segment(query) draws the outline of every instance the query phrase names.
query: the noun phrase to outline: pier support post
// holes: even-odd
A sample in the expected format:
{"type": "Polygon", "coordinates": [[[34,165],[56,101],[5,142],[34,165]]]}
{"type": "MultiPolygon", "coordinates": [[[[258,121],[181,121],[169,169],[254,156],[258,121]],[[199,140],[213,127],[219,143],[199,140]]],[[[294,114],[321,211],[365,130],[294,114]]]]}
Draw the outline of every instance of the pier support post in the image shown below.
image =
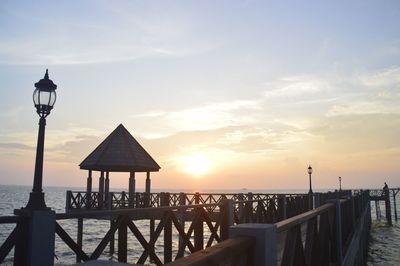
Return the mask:
{"type": "MultiPolygon", "coordinates": [[[[111,257],[114,254],[115,250],[115,234],[116,233],[112,234],[111,239],[109,245],[109,251],[111,257]]],[[[114,221],[111,217],[110,219],[110,230],[113,227],[115,222],[114,221]]]]}
{"type": "MultiPolygon", "coordinates": [[[[182,208],[180,208],[179,211],[179,215],[178,219],[183,229],[185,229],[185,210],[182,208]]],[[[179,197],[179,205],[182,206],[186,205],[186,195],[184,192],[180,192],[179,197]]],[[[179,242],[178,247],[179,245],[179,249],[178,254],[182,249],[182,254],[185,247],[184,242],[182,236],[179,235],[179,242]]]]}
{"type": "Polygon", "coordinates": [[[398,219],[396,201],[396,196],[398,192],[398,190],[396,193],[395,189],[392,190],[393,196],[394,210],[395,218],[396,222],[398,219]]]}
{"type": "Polygon", "coordinates": [[[202,208],[200,207],[201,208],[196,207],[195,210],[195,217],[197,217],[197,219],[193,220],[194,234],[194,250],[197,251],[202,250],[204,247],[204,234],[203,223],[202,208]]]}
{"type": "MultiPolygon", "coordinates": [[[[165,222],[164,231],[164,264],[166,264],[172,261],[172,221],[173,220],[169,219],[165,222]]],[[[161,201],[162,199],[161,206],[169,206],[170,204],[170,192],[160,194],[162,195],[161,201]]]]}
{"type": "Polygon", "coordinates": [[[17,210],[16,213],[17,214],[24,218],[24,220],[20,225],[24,235],[16,244],[15,248],[14,265],[38,265],[49,266],[54,264],[55,227],[55,212],[49,209],[45,209],[43,210],[17,210]]]}
{"type": "MultiPolygon", "coordinates": [[[[154,239],[155,225],[155,221],[154,219],[150,219],[149,222],[149,227],[150,233],[149,231],[150,237],[150,242],[153,243],[150,247],[151,250],[154,251],[154,239]]],[[[154,259],[152,255],[150,255],[150,261],[151,263],[154,262],[154,259]]]]}
{"type": "Polygon", "coordinates": [[[377,220],[381,220],[381,217],[380,204],[378,200],[375,200],[375,204],[376,216],[377,220]]]}
{"type": "MultiPolygon", "coordinates": [[[[77,244],[82,250],[82,246],[83,230],[83,218],[78,218],[77,221],[77,244]]],[[[81,260],[80,261],[78,254],[76,257],[76,261],[78,264],[81,260]]]]}
{"type": "Polygon", "coordinates": [[[385,207],[386,219],[388,223],[388,224],[392,225],[391,209],[391,205],[390,200],[389,190],[387,190],[387,192],[385,196],[385,207]]]}
{"type": "Polygon", "coordinates": [[[254,265],[265,266],[277,266],[277,239],[276,226],[273,224],[240,224],[235,226],[231,226],[229,232],[229,237],[232,238],[238,236],[250,236],[256,238],[256,243],[254,252],[253,256],[254,260],[254,265]]]}
{"type": "Polygon", "coordinates": [[[118,229],[118,261],[121,262],[127,262],[127,228],[126,219],[125,217],[121,217],[120,216],[121,222],[118,229]]]}

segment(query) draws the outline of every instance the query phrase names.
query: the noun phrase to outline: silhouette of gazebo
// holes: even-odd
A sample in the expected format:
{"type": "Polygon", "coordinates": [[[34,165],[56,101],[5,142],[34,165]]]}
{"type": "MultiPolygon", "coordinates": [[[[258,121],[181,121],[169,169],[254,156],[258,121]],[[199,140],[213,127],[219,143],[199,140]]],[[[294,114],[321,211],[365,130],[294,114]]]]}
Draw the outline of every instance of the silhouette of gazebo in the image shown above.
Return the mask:
{"type": "Polygon", "coordinates": [[[87,187],[87,193],[92,193],[92,171],[100,171],[99,184],[99,195],[108,194],[110,182],[109,175],[110,172],[130,172],[129,183],[129,194],[132,195],[135,193],[135,172],[147,172],[146,179],[145,192],[150,194],[151,186],[150,172],[155,172],[159,171],[160,167],[154,159],[149,154],[129,132],[121,123],[99,146],[84,159],[80,165],[80,169],[88,170],[87,187]]]}

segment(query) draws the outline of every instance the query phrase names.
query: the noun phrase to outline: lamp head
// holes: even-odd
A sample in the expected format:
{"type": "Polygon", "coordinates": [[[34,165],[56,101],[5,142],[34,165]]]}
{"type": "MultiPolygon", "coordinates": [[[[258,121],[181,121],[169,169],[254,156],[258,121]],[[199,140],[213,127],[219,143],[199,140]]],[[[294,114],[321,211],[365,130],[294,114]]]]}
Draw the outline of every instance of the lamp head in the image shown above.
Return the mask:
{"type": "Polygon", "coordinates": [[[39,81],[35,84],[35,88],[36,88],[33,94],[33,99],[36,110],[40,117],[45,117],[49,115],[56,101],[56,93],[55,91],[57,87],[57,85],[53,83],[53,81],[49,79],[48,71],[46,68],[46,72],[44,78],[39,81]]]}
{"type": "Polygon", "coordinates": [[[311,175],[313,171],[312,167],[309,165],[308,169],[306,170],[308,170],[308,174],[311,175]]]}

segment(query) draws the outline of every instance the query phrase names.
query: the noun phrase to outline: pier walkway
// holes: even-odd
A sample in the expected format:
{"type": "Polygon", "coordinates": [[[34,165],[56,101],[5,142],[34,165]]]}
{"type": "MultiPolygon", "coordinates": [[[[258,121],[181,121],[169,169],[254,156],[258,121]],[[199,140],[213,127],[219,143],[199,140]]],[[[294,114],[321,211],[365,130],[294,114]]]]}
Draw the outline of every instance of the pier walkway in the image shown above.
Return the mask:
{"type": "Polygon", "coordinates": [[[75,192],[67,192],[66,213],[55,213],[49,209],[30,212],[17,211],[15,216],[0,217],[0,223],[15,224],[14,228],[0,247],[0,263],[8,256],[13,256],[15,265],[52,265],[54,260],[54,240],[56,235],[65,243],[76,256],[76,262],[96,260],[104,253],[115,254],[119,262],[126,262],[134,257],[137,264],[152,263],[158,265],[172,263],[171,265],[347,265],[363,265],[367,254],[368,233],[371,219],[370,196],[374,192],[360,191],[338,191],[331,193],[297,194],[233,194],[137,193],[129,195],[100,195],[75,192]],[[110,226],[94,250],[88,250],[83,239],[85,229],[83,220],[105,219],[110,221],[110,226]],[[62,224],[62,220],[77,220],[77,235],[72,235],[62,224]],[[128,254],[128,237],[133,238],[138,244],[134,254],[128,254]],[[147,220],[147,227],[142,226],[147,220]],[[9,253],[14,247],[14,254],[9,253]]]}

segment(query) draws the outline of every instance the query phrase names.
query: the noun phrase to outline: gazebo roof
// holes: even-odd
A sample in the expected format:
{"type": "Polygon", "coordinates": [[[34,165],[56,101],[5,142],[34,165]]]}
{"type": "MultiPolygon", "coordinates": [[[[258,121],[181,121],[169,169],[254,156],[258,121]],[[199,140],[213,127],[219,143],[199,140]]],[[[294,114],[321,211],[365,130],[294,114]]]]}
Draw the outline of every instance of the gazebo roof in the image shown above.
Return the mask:
{"type": "Polygon", "coordinates": [[[80,169],[115,172],[150,172],[159,171],[160,167],[157,163],[141,145],[136,140],[121,123],[95,150],[84,159],[80,165],[80,169]]]}

